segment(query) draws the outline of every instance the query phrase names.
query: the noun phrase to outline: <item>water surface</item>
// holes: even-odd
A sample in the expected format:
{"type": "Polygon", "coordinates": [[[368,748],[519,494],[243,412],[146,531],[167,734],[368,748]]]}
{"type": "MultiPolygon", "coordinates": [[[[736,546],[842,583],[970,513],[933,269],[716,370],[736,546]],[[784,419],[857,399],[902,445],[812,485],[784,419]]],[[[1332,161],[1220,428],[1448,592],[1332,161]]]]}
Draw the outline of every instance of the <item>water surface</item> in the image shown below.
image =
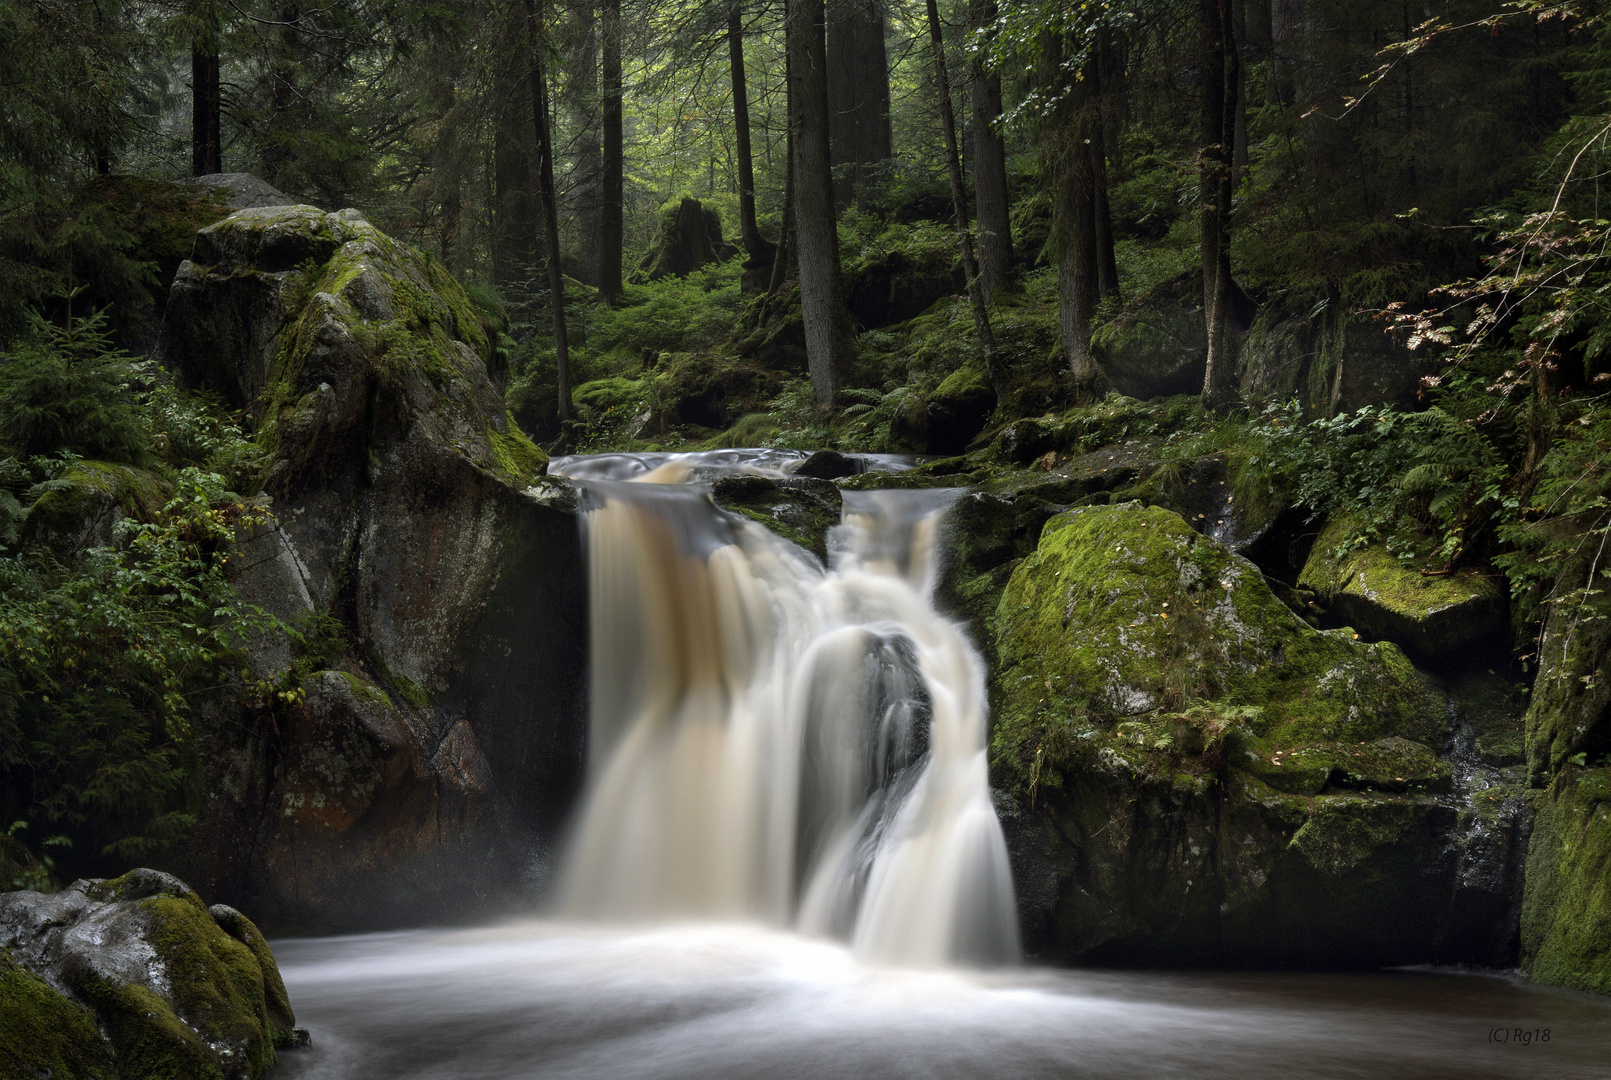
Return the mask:
{"type": "Polygon", "coordinates": [[[843,945],[746,925],[692,924],[636,929],[526,921],[482,930],[432,931],[279,941],[274,946],[300,1023],[311,1029],[313,1049],[284,1053],[275,1080],[510,1080],[529,1077],[775,1080],[847,1078],[1315,1078],[1603,1078],[1611,1075],[1611,999],[1537,986],[1506,977],[1421,970],[1358,974],[1192,974],[1049,970],[1026,967],[990,972],[882,968],[861,963],[843,945]],[[1493,1029],[1549,1029],[1549,1040],[1527,1046],[1489,1042],[1493,1029]]]}

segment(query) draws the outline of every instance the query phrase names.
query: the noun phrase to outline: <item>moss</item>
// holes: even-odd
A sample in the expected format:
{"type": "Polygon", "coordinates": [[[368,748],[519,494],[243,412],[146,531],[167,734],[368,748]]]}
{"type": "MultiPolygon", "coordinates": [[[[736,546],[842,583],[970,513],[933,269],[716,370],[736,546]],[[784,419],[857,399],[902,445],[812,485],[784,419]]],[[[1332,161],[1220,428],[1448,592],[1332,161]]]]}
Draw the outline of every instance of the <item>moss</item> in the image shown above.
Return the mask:
{"type": "Polygon", "coordinates": [[[1611,994],[1611,767],[1589,770],[1568,766],[1561,770],[1547,790],[1535,795],[1535,824],[1529,851],[1521,923],[1523,968],[1536,981],[1611,994]]]}
{"type": "Polygon", "coordinates": [[[997,723],[992,748],[998,767],[1022,777],[1034,756],[1048,753],[1047,724],[1055,717],[1079,717],[1098,728],[1141,713],[1179,712],[1200,701],[1244,710],[1250,734],[1273,751],[1314,743],[1361,744],[1393,736],[1430,741],[1443,730],[1439,710],[1413,666],[1394,645],[1360,645],[1343,632],[1320,633],[1303,624],[1276,598],[1254,566],[1194,531],[1177,515],[1161,508],[1126,505],[1074,509],[1047,522],[1036,550],[1015,569],[998,604],[995,618],[997,723]]]}
{"type": "Polygon", "coordinates": [[[512,414],[505,413],[506,432],[488,428],[487,435],[498,470],[508,479],[516,484],[525,485],[546,472],[549,457],[521,431],[512,414]]]}
{"type": "MultiPolygon", "coordinates": [[[[262,976],[266,1014],[272,1039],[276,1047],[288,1046],[292,1043],[295,1020],[287,992],[267,940],[255,924],[243,914],[227,905],[215,904],[207,910],[219,928],[249,949],[257,964],[262,976]]],[[[373,687],[365,683],[368,693],[379,694],[373,687]]]]}
{"type": "Polygon", "coordinates": [[[1506,595],[1496,576],[1471,566],[1447,574],[1429,575],[1404,565],[1382,544],[1369,544],[1339,553],[1356,528],[1347,518],[1330,520],[1322,530],[1299,577],[1299,585],[1313,590],[1342,617],[1377,637],[1389,637],[1431,656],[1451,652],[1504,628],[1506,595]]]}
{"type": "Polygon", "coordinates": [[[573,392],[573,401],[580,406],[585,406],[601,414],[612,409],[628,409],[640,407],[645,391],[644,380],[612,376],[578,385],[573,392]]]}
{"type": "Polygon", "coordinates": [[[1318,799],[1307,820],[1292,838],[1289,847],[1300,854],[1315,868],[1328,875],[1359,874],[1370,876],[1375,872],[1375,857],[1384,849],[1402,845],[1425,821],[1424,809],[1412,802],[1354,796],[1333,796],[1318,799]]]}
{"type": "Polygon", "coordinates": [[[19,965],[8,950],[0,946],[0,1075],[19,1078],[54,1077],[64,1080],[113,1080],[118,1076],[110,1045],[103,1039],[92,1014],[80,1004],[58,992],[38,976],[19,965]]]}
{"type": "Polygon", "coordinates": [[[826,536],[828,530],[841,521],[840,493],[830,482],[821,480],[797,479],[780,482],[765,477],[736,476],[717,479],[712,494],[717,504],[754,521],[787,540],[812,553],[824,563],[827,559],[826,536]]]}

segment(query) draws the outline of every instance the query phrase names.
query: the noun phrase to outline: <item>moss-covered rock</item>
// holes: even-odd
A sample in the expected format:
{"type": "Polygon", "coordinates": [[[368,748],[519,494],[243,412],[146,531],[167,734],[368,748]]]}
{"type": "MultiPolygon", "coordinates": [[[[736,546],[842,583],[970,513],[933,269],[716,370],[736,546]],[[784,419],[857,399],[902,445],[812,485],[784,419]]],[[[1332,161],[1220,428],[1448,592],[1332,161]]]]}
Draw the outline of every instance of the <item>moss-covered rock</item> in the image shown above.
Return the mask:
{"type": "Polygon", "coordinates": [[[1300,575],[1299,584],[1314,591],[1335,615],[1369,637],[1394,641],[1424,657],[1448,656],[1501,635],[1505,630],[1508,605],[1503,585],[1496,573],[1466,566],[1447,574],[1426,575],[1404,565],[1380,543],[1356,548],[1339,557],[1336,551],[1348,537],[1349,522],[1335,518],[1323,528],[1300,575]]]}
{"type": "Polygon", "coordinates": [[[976,365],[966,365],[950,373],[929,394],[908,394],[892,422],[892,438],[915,445],[928,454],[957,454],[964,450],[983,429],[996,403],[996,395],[983,370],[976,365]]]}
{"type": "Polygon", "coordinates": [[[1547,789],[1534,795],[1536,815],[1528,859],[1528,880],[1521,927],[1523,968],[1534,980],[1611,994],[1611,767],[1587,769],[1569,765],[1561,770],[1547,789]]]}
{"type": "Polygon", "coordinates": [[[1200,304],[1166,301],[1125,314],[1101,326],[1093,335],[1092,346],[1097,365],[1108,385],[1119,393],[1139,399],[1196,393],[1202,390],[1207,354],[1206,330],[1200,304]]]}
{"type": "Polygon", "coordinates": [[[1522,823],[1518,799],[1480,820],[1439,750],[1450,736],[1445,700],[1393,644],[1363,644],[1344,631],[1319,632],[1302,623],[1276,598],[1255,567],[1166,509],[1131,504],[1079,507],[1048,520],[1037,548],[1012,571],[994,618],[992,775],[1017,805],[1007,824],[1031,947],[1051,956],[1122,961],[1348,965],[1463,958],[1502,963],[1509,949],[1522,823]]]}
{"type": "Polygon", "coordinates": [[[777,479],[755,476],[727,476],[718,478],[713,485],[712,496],[718,505],[759,523],[785,539],[809,551],[823,562],[827,562],[827,531],[841,522],[841,494],[830,481],[807,477],[777,479]]]}
{"type": "Polygon", "coordinates": [[[63,486],[46,492],[32,505],[22,531],[23,543],[48,547],[62,555],[75,555],[90,548],[111,545],[116,524],[126,518],[142,521],[151,520],[168,500],[169,486],[154,474],[132,466],[100,461],[77,461],[58,478],[63,486]]]}
{"type": "Polygon", "coordinates": [[[87,1007],[95,1019],[68,1011],[19,976],[23,990],[62,1035],[58,1054],[76,1053],[88,1066],[82,1075],[113,1075],[94,1071],[99,1061],[115,1056],[116,1074],[126,1079],[160,1077],[176,1080],[256,1080],[275,1062],[276,1048],[292,1044],[294,1018],[270,950],[253,924],[238,912],[226,908],[222,925],[189,887],[169,875],[138,869],[111,881],[79,881],[61,894],[11,893],[0,896],[0,937],[10,956],[75,1008],[87,1007]],[[66,1043],[66,1035],[82,1038],[87,1033],[94,1041],[66,1043]]]}
{"type": "Polygon", "coordinates": [[[55,989],[41,977],[18,964],[7,948],[0,947],[0,1075],[19,1078],[52,1077],[62,1080],[114,1080],[118,1076],[110,1044],[100,1035],[94,1015],[83,1005],[55,989]]]}

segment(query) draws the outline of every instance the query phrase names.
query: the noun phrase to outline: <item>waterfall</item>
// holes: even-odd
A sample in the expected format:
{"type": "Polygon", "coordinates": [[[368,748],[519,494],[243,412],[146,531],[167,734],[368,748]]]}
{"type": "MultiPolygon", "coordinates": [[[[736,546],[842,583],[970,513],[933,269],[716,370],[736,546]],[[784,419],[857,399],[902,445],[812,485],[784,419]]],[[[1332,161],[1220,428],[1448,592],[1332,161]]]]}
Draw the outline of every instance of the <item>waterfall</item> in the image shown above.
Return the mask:
{"type": "Polygon", "coordinates": [[[956,493],[927,490],[845,493],[842,521],[829,535],[829,567],[752,521],[717,508],[703,483],[712,470],[786,471],[789,457],[658,455],[558,459],[552,470],[572,477],[582,491],[590,583],[590,736],[588,781],[558,879],[560,909],[569,915],[635,920],[693,917],[749,918],[849,940],[865,959],[896,964],[997,963],[1015,960],[1019,948],[1010,867],[987,783],[985,665],[961,630],[932,608],[936,524],[956,493]]]}

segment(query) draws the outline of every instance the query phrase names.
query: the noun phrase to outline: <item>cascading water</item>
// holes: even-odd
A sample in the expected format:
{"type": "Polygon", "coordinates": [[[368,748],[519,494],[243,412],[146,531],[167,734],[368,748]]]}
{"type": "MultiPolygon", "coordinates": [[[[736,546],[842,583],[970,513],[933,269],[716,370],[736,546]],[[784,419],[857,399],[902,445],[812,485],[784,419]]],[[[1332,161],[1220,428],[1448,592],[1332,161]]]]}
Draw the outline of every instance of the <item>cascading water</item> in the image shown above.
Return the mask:
{"type": "Polygon", "coordinates": [[[846,492],[842,523],[831,533],[829,567],[758,525],[718,509],[699,480],[715,468],[778,472],[787,459],[728,453],[719,460],[693,455],[559,459],[551,470],[574,479],[584,492],[591,603],[591,765],[583,805],[560,876],[560,908],[570,915],[612,918],[747,917],[848,939],[863,957],[898,964],[1001,963],[1018,957],[1011,871],[987,783],[984,666],[959,628],[932,609],[935,525],[954,494],[934,491],[846,492]]]}

